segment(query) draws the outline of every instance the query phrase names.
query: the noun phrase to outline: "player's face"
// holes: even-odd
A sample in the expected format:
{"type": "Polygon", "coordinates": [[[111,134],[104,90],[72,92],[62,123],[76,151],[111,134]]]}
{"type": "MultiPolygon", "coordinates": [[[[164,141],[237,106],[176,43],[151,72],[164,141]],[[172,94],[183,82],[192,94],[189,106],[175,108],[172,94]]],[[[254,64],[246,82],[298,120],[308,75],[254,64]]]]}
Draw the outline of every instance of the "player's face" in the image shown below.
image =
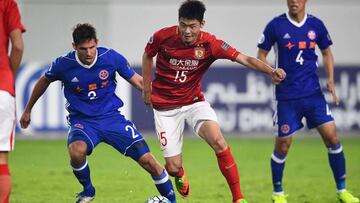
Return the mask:
{"type": "Polygon", "coordinates": [[[289,8],[289,14],[295,16],[305,12],[305,5],[307,0],[287,0],[288,10],[289,8]]]}
{"type": "Polygon", "coordinates": [[[182,41],[187,45],[192,45],[196,40],[204,24],[204,21],[201,22],[195,19],[191,19],[181,18],[179,20],[179,29],[181,36],[182,41]]]}
{"type": "Polygon", "coordinates": [[[97,40],[95,39],[91,39],[77,45],[76,46],[73,42],[73,48],[77,51],[77,55],[80,61],[84,64],[88,65],[92,64],[95,59],[95,57],[97,53],[97,40]]]}

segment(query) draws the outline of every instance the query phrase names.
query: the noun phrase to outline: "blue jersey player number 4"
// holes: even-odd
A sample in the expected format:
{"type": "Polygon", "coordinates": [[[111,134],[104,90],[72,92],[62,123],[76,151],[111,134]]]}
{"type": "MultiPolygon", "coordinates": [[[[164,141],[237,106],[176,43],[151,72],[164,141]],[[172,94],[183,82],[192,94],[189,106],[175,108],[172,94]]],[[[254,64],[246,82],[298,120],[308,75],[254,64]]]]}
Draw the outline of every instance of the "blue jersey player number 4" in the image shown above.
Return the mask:
{"type": "Polygon", "coordinates": [[[318,56],[315,52],[316,45],[320,48],[323,58],[323,64],[328,76],[327,85],[328,89],[332,93],[335,104],[339,103],[335,90],[334,79],[334,62],[332,53],[330,48],[332,41],[328,32],[323,22],[314,16],[306,13],[305,8],[306,0],[287,0],[288,8],[288,12],[274,18],[267,24],[258,44],[258,58],[267,63],[266,56],[274,45],[276,62],[276,66],[282,67],[288,75],[280,84],[276,86],[276,97],[277,103],[274,118],[275,129],[277,133],[275,140],[275,148],[271,157],[271,166],[273,185],[273,194],[272,198],[274,203],[286,203],[287,201],[282,186],[283,171],[285,166],[285,159],[292,141],[292,135],[297,131],[303,127],[302,119],[306,118],[308,128],[316,128],[319,133],[322,137],[327,148],[330,165],[335,179],[337,192],[337,197],[340,202],[347,203],[358,203],[359,199],[355,197],[345,189],[345,179],[346,175],[345,166],[345,157],[339,140],[336,133],[334,120],[321,90],[319,82],[319,78],[316,74],[318,56]]]}

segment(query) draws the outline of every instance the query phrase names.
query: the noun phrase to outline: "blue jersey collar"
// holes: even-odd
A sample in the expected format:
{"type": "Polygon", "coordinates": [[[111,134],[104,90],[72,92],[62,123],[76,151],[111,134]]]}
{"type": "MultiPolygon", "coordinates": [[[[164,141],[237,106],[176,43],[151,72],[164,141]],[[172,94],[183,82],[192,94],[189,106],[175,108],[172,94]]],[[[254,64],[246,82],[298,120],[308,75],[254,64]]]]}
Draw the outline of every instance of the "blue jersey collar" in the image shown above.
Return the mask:
{"type": "Polygon", "coordinates": [[[78,63],[85,68],[90,69],[97,61],[98,55],[98,51],[96,48],[96,53],[95,58],[92,64],[88,65],[82,63],[78,57],[77,52],[76,50],[75,52],[75,58],[78,63]]]}
{"type": "Polygon", "coordinates": [[[291,18],[288,13],[289,12],[286,12],[286,16],[287,18],[290,22],[291,23],[295,26],[298,27],[302,27],[305,23],[307,19],[308,15],[306,12],[305,15],[303,19],[300,23],[297,22],[292,19],[291,18]]]}

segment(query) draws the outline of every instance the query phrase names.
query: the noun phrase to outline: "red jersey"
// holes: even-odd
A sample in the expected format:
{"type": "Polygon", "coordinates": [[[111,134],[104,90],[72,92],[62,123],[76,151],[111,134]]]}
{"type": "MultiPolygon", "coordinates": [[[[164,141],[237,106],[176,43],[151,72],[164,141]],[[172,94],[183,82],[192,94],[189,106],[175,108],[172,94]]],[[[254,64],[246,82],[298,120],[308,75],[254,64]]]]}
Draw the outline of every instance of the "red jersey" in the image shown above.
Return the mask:
{"type": "Polygon", "coordinates": [[[15,95],[15,83],[12,71],[10,66],[8,53],[9,49],[9,36],[12,31],[19,28],[23,32],[25,32],[25,28],[21,22],[21,18],[17,4],[14,0],[0,0],[0,77],[1,75],[0,84],[0,90],[4,90],[9,92],[10,94],[15,95]]]}
{"type": "Polygon", "coordinates": [[[159,30],[152,36],[146,46],[145,51],[149,56],[153,57],[157,54],[156,61],[156,65],[155,78],[152,83],[152,93],[151,100],[152,104],[155,109],[171,109],[191,104],[196,102],[205,100],[201,85],[203,76],[213,62],[217,59],[226,59],[235,60],[240,52],[230,46],[225,42],[206,32],[201,31],[196,42],[192,45],[185,45],[182,41],[178,26],[174,26],[159,30]]]}

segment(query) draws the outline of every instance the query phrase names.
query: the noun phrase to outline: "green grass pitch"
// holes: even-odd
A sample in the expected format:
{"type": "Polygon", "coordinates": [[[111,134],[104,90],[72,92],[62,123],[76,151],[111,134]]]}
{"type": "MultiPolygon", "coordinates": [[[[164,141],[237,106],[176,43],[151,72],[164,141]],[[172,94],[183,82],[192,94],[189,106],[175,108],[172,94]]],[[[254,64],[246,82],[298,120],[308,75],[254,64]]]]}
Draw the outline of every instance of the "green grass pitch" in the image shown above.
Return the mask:
{"type": "MultiPolygon", "coordinates": [[[[10,165],[12,176],[12,187],[11,202],[16,203],[55,203],[74,202],[76,193],[82,189],[72,173],[66,148],[66,140],[17,140],[14,152],[10,154],[10,165]]],[[[286,162],[284,178],[284,189],[289,194],[288,201],[294,203],[329,203],[336,202],[335,186],[327,158],[327,152],[319,136],[307,137],[296,136],[286,162]]],[[[121,155],[108,145],[100,144],[89,158],[93,183],[96,188],[96,196],[94,203],[109,203],[116,202],[141,203],[157,193],[150,176],[132,160],[121,155]]],[[[225,180],[219,171],[214,153],[203,140],[191,137],[184,140],[183,156],[184,164],[191,186],[191,195],[183,200],[177,192],[178,203],[216,203],[231,202],[231,195],[225,180]]],[[[227,141],[231,148],[237,162],[241,180],[242,191],[250,203],[262,203],[271,202],[270,198],[272,190],[270,168],[270,157],[273,147],[273,140],[269,138],[238,138],[228,137],[227,141]]],[[[355,138],[345,137],[341,138],[346,158],[347,168],[347,188],[352,191],[356,196],[360,196],[360,137],[355,138]]],[[[150,148],[160,162],[164,163],[157,141],[153,138],[147,137],[150,148]]]]}

